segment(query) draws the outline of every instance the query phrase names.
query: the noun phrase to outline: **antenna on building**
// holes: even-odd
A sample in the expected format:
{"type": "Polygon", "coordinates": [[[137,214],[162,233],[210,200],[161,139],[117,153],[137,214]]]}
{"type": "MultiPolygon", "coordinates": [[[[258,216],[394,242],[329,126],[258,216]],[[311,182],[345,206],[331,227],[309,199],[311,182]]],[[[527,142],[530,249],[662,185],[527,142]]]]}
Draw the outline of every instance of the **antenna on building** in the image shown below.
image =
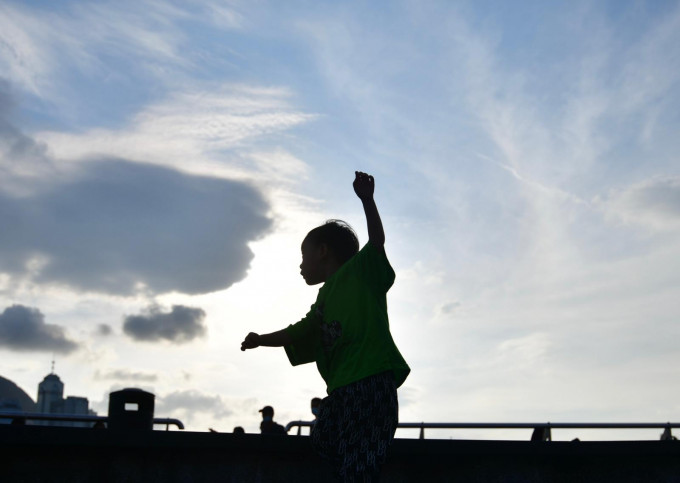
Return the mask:
{"type": "Polygon", "coordinates": [[[51,365],[51,374],[54,374],[55,362],[55,356],[54,353],[52,358],[51,365]]]}

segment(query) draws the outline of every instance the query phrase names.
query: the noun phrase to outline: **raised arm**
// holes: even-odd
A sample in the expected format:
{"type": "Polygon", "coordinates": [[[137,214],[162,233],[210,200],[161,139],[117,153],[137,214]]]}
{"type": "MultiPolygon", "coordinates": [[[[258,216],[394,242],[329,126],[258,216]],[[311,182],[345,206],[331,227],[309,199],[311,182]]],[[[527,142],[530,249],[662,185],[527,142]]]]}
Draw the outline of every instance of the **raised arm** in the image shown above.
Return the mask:
{"type": "Polygon", "coordinates": [[[383,250],[385,241],[385,236],[380,216],[373,197],[374,191],[374,177],[362,172],[356,171],[353,187],[356,194],[362,202],[366,218],[369,240],[378,250],[383,250]]]}

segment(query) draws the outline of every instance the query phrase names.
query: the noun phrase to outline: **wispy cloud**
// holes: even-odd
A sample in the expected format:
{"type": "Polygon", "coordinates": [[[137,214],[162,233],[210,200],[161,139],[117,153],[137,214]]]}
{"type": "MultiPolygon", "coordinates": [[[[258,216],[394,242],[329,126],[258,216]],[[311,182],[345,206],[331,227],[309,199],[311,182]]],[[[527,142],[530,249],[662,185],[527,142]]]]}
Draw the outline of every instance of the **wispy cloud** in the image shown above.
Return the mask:
{"type": "MultiPolygon", "coordinates": [[[[48,146],[59,160],[71,160],[106,155],[155,163],[198,174],[247,178],[264,168],[276,179],[298,174],[305,169],[302,162],[280,148],[275,148],[281,155],[273,154],[262,160],[263,145],[271,146],[278,135],[312,120],[316,116],[298,111],[289,104],[291,93],[288,89],[235,85],[222,85],[210,90],[179,92],[160,102],[148,106],[135,115],[127,127],[115,130],[96,128],[81,134],[54,132],[39,133],[37,137],[48,146]]],[[[258,179],[265,182],[272,178],[258,179]]]]}
{"type": "Polygon", "coordinates": [[[46,178],[53,177],[58,173],[49,156],[47,146],[35,140],[20,130],[12,121],[18,109],[16,94],[7,80],[0,76],[0,175],[0,189],[19,196],[32,192],[46,178]]]}
{"type": "Polygon", "coordinates": [[[149,383],[155,382],[159,379],[156,374],[124,369],[114,369],[116,370],[101,371],[96,369],[94,376],[94,380],[108,380],[125,381],[149,383]]]}
{"type": "Polygon", "coordinates": [[[645,226],[657,231],[674,231],[680,229],[680,177],[674,176],[665,176],[642,181],[626,188],[612,191],[601,202],[605,212],[615,221],[617,219],[625,223],[645,226]]]}
{"type": "Polygon", "coordinates": [[[242,17],[232,6],[213,2],[198,1],[187,7],[171,2],[153,0],[142,4],[131,1],[86,3],[71,2],[62,9],[45,10],[6,2],[0,9],[0,63],[9,74],[10,79],[35,94],[53,101],[58,94],[54,83],[67,76],[68,69],[74,69],[83,74],[108,80],[121,76],[116,67],[123,64],[137,71],[142,71],[162,82],[169,80],[168,68],[178,72],[195,65],[190,56],[186,56],[187,36],[182,24],[192,22],[227,29],[239,28],[242,17]]]}
{"type": "Polygon", "coordinates": [[[178,416],[185,418],[190,421],[200,418],[201,415],[206,413],[210,415],[211,419],[220,420],[233,414],[233,410],[227,406],[227,402],[220,395],[209,395],[197,390],[180,390],[165,395],[159,398],[156,407],[157,414],[165,414],[177,417],[178,416]]]}
{"type": "MultiPolygon", "coordinates": [[[[292,321],[314,295],[294,288],[300,232],[327,216],[345,216],[361,230],[361,211],[338,181],[357,164],[376,175],[378,200],[388,237],[388,253],[398,275],[390,295],[391,331],[413,370],[402,391],[406,398],[402,419],[459,419],[668,418],[678,391],[668,384],[678,360],[677,326],[680,249],[678,242],[677,116],[679,97],[680,8],[671,2],[618,2],[615,9],[589,2],[555,4],[521,3],[510,9],[467,3],[404,1],[387,6],[356,2],[302,8],[274,3],[193,1],[189,4],[153,0],[144,4],[108,1],[77,7],[5,2],[0,9],[0,62],[9,102],[23,98],[18,110],[7,110],[0,134],[0,218],[14,228],[3,240],[21,240],[32,256],[0,247],[0,290],[44,308],[52,319],[97,342],[98,352],[88,356],[104,376],[135,377],[135,371],[111,368],[143,366],[158,376],[156,392],[169,398],[167,408],[204,429],[216,422],[257,426],[257,407],[272,403],[280,416],[308,414],[299,394],[317,395],[321,383],[315,373],[278,368],[280,353],[271,350],[244,364],[243,354],[224,350],[251,328],[249,320],[292,321]],[[127,337],[102,337],[121,322],[118,310],[149,321],[154,341],[138,356],[127,337]],[[160,314],[172,318],[172,305],[203,308],[204,322],[166,323],[177,331],[163,340],[160,318],[146,312],[149,292],[159,293],[160,314]],[[240,230],[219,221],[240,198],[256,202],[248,212],[264,224],[238,240],[223,234],[240,230]],[[195,359],[195,344],[172,344],[174,339],[200,332],[200,326],[211,329],[195,359]],[[218,246],[226,240],[241,260],[253,260],[237,268],[224,261],[218,246]],[[263,404],[225,399],[247,387],[263,404]],[[223,275],[223,266],[233,278],[197,286],[196,280],[223,275]],[[82,296],[94,299],[90,309],[68,309],[82,296]],[[85,273],[79,251],[104,278],[85,273]],[[184,391],[183,371],[191,372],[195,391],[184,391]],[[272,383],[284,386],[275,401],[267,391],[272,383]],[[177,232],[190,235],[180,244],[167,243],[177,232]],[[199,228],[186,212],[205,214],[199,228]],[[261,307],[262,294],[269,290],[267,309],[261,307]],[[154,202],[123,204],[126,199],[154,202]],[[104,250],[86,249],[91,241],[104,250]],[[229,286],[224,293],[203,293],[229,286]]],[[[101,385],[89,369],[82,379],[101,385]]]]}

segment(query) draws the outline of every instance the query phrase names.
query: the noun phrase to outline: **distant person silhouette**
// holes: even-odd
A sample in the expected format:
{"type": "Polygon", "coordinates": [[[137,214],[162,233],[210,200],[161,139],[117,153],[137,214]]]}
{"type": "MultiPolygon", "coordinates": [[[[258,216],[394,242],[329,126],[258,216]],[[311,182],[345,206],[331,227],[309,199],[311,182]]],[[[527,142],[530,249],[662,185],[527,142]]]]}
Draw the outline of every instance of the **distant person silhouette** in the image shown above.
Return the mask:
{"type": "Polygon", "coordinates": [[[287,434],[284,427],[273,420],[274,413],[274,409],[270,406],[266,406],[258,411],[262,413],[262,421],[260,425],[261,434],[287,434]]]}
{"type": "Polygon", "coordinates": [[[233,434],[245,434],[245,432],[244,428],[240,426],[235,426],[233,430],[233,434]]]}
{"type": "Polygon", "coordinates": [[[241,351],[261,346],[284,347],[292,365],[314,362],[327,385],[328,397],[324,399],[311,438],[312,444],[321,455],[331,461],[337,476],[344,481],[377,481],[398,424],[397,388],[404,382],[410,370],[396,346],[390,333],[386,296],[395,279],[395,273],[388,260],[384,249],[385,235],[374,197],[374,177],[357,170],[353,184],[354,191],[362,203],[370,240],[361,250],[354,230],[342,220],[330,220],[309,232],[302,243],[301,275],[308,285],[323,284],[311,309],[302,320],[279,331],[267,334],[249,333],[242,342],[241,351]]]}
{"type": "Polygon", "coordinates": [[[322,399],[317,397],[314,397],[311,401],[310,405],[312,414],[313,414],[315,419],[317,418],[320,412],[320,408],[322,403],[322,399]]]}
{"type": "Polygon", "coordinates": [[[322,401],[322,399],[317,397],[313,397],[310,404],[312,414],[313,414],[314,418],[311,422],[310,432],[312,431],[317,421],[320,412],[322,401]]]}

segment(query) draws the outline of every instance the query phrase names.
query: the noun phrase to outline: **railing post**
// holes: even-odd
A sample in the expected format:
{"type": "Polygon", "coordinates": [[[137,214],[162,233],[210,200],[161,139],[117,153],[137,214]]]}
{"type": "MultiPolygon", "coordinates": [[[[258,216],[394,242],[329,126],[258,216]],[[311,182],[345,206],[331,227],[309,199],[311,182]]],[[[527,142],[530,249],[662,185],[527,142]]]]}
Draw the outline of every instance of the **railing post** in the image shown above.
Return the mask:
{"type": "Polygon", "coordinates": [[[545,426],[536,426],[533,431],[531,437],[531,441],[551,441],[551,431],[550,422],[545,426]]]}
{"type": "Polygon", "coordinates": [[[672,432],[670,422],[668,422],[659,440],[668,441],[676,439],[672,436],[672,432]]]}

